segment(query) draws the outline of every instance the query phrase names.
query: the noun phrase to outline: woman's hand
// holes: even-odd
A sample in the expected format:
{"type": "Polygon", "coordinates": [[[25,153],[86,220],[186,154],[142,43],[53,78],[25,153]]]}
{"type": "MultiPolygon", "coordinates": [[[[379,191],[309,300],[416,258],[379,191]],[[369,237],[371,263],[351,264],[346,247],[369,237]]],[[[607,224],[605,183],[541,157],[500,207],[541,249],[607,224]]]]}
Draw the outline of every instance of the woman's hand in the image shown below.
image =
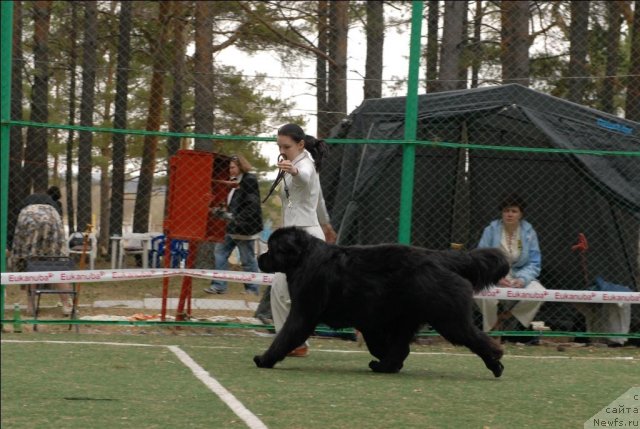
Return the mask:
{"type": "Polygon", "coordinates": [[[335,244],[337,238],[337,234],[333,228],[331,224],[323,224],[325,225],[321,225],[323,232],[325,236],[325,241],[330,244],[335,244]]]}
{"type": "Polygon", "coordinates": [[[524,282],[522,279],[518,278],[517,278],[512,281],[512,287],[517,288],[523,288],[524,286],[524,282]]]}
{"type": "Polygon", "coordinates": [[[240,184],[239,182],[231,180],[214,180],[214,182],[219,183],[223,185],[227,186],[231,188],[239,188],[240,184]]]}
{"type": "Polygon", "coordinates": [[[523,288],[524,286],[524,282],[523,280],[518,278],[514,279],[509,279],[505,277],[498,282],[498,286],[503,287],[519,288],[523,288]]]}
{"type": "Polygon", "coordinates": [[[512,283],[507,277],[500,279],[498,283],[498,286],[503,287],[512,287],[512,283]]]}
{"type": "Polygon", "coordinates": [[[293,165],[292,161],[288,160],[283,160],[277,163],[277,165],[279,169],[284,171],[290,174],[295,177],[298,173],[298,169],[293,165]]]}

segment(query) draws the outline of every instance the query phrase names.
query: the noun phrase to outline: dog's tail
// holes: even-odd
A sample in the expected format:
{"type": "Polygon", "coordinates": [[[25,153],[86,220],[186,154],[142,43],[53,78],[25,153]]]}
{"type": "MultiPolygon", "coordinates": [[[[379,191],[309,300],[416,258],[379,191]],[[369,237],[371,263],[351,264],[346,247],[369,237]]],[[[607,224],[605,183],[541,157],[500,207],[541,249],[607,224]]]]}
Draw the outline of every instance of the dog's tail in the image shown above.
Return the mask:
{"type": "Polygon", "coordinates": [[[501,250],[493,248],[483,248],[481,249],[475,249],[463,255],[454,265],[453,270],[471,282],[473,287],[474,292],[478,292],[498,283],[499,280],[503,278],[509,273],[510,267],[504,254],[501,250]]]}

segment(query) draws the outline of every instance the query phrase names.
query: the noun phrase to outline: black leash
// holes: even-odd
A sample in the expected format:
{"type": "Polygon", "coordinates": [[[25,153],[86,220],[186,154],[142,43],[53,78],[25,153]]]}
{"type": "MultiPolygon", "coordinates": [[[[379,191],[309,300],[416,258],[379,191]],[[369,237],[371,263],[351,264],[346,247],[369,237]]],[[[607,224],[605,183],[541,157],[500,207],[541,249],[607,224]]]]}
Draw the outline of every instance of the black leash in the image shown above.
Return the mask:
{"type": "MultiPolygon", "coordinates": [[[[284,178],[285,172],[284,170],[279,170],[278,174],[271,187],[267,195],[261,203],[265,203],[272,194],[279,184],[284,178]]],[[[289,198],[289,190],[285,180],[284,182],[285,184],[285,193],[287,198],[289,198]]],[[[278,157],[278,163],[286,159],[286,157],[282,154],[281,153],[278,157]]]]}

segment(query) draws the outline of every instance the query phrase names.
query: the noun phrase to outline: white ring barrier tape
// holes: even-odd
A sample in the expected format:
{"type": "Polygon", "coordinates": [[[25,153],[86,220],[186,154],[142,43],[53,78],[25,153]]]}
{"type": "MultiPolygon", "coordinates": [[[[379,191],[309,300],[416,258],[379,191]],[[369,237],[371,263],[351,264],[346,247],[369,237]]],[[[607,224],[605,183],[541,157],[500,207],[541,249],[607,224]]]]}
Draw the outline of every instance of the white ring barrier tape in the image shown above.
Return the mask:
{"type": "MultiPolygon", "coordinates": [[[[107,282],[146,279],[180,276],[188,276],[210,280],[219,280],[264,285],[271,285],[273,278],[273,274],[214,270],[190,269],[121,269],[117,270],[50,271],[36,272],[15,272],[1,273],[0,282],[4,285],[43,284],[78,282],[87,283],[107,282]]],[[[640,292],[608,292],[581,290],[530,290],[518,288],[499,288],[495,287],[475,294],[474,298],[483,299],[559,302],[624,304],[640,304],[640,292]]]]}
{"type": "Polygon", "coordinates": [[[164,277],[187,276],[212,280],[218,280],[267,285],[271,285],[273,278],[273,274],[215,270],[187,269],[178,269],[132,269],[98,270],[56,271],[28,272],[10,272],[1,274],[0,282],[5,285],[38,284],[43,284],[77,282],[87,283],[160,278],[164,277]]]}

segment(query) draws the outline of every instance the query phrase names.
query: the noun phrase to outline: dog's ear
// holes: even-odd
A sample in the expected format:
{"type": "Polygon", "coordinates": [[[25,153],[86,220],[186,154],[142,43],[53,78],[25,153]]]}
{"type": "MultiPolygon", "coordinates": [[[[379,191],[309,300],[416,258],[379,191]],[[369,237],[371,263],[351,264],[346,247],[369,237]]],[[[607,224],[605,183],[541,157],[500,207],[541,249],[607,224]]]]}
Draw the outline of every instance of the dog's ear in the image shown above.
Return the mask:
{"type": "Polygon", "coordinates": [[[276,254],[288,254],[297,252],[298,246],[295,244],[298,242],[297,235],[297,228],[293,227],[287,227],[276,230],[269,239],[268,244],[269,250],[276,254]]]}

